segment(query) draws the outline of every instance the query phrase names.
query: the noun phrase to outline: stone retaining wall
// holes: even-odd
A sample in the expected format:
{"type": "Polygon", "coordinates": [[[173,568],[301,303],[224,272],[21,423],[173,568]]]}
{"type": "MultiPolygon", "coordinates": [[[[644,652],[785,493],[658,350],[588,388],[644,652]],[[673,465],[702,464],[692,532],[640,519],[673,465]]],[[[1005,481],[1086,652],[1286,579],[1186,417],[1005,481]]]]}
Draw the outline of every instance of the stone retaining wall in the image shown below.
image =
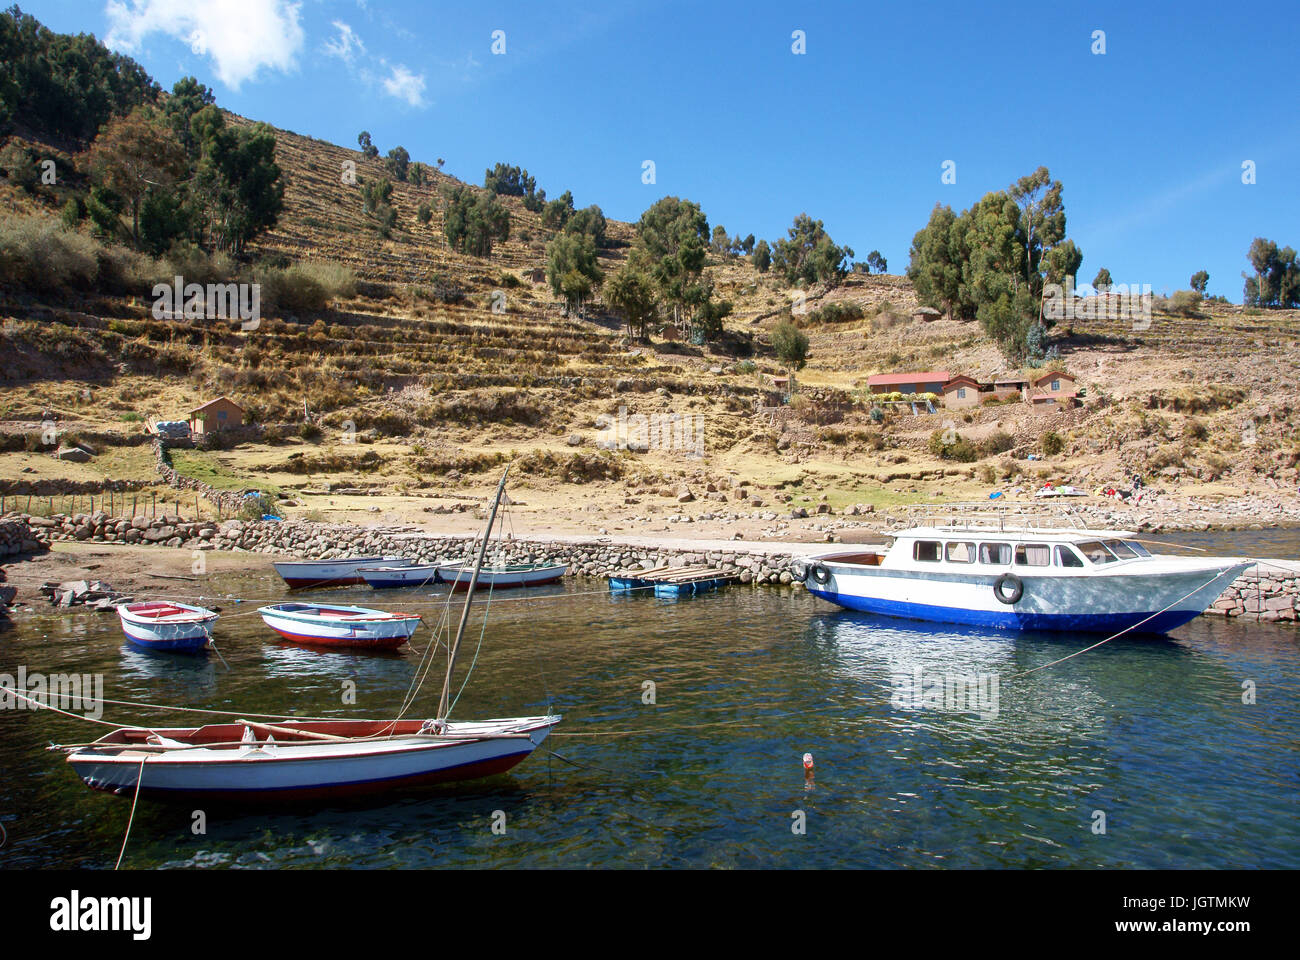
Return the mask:
{"type": "Polygon", "coordinates": [[[23,553],[31,553],[46,549],[46,544],[38,539],[25,517],[7,517],[0,520],[0,558],[5,558],[23,553]]]}
{"type": "Polygon", "coordinates": [[[1215,602],[1207,612],[1233,617],[1242,617],[1268,622],[1300,620],[1300,573],[1287,567],[1260,564],[1245,571],[1215,602]]]}
{"type": "Polygon", "coordinates": [[[171,487],[183,490],[193,490],[222,510],[237,514],[244,501],[243,496],[236,492],[218,490],[207,484],[179,473],[172,465],[166,446],[160,438],[154,441],[154,451],[157,471],[162,480],[171,487]]]}
{"type": "MultiPolygon", "coordinates": [[[[198,550],[225,550],[328,560],[358,554],[392,554],[428,561],[466,558],[475,542],[473,537],[431,535],[401,527],[365,527],[306,522],[187,521],[177,517],[111,517],[99,511],[90,515],[39,517],[16,514],[0,519],[0,556],[46,548],[49,543],[64,540],[165,546],[198,550]]],[[[721,550],[656,548],[597,541],[577,542],[514,540],[491,546],[489,556],[515,563],[567,564],[572,575],[603,577],[627,568],[672,565],[704,566],[737,576],[744,583],[791,584],[791,554],[766,552],[760,543],[721,550]]],[[[1269,622],[1300,620],[1300,565],[1295,569],[1263,564],[1247,569],[1206,612],[1269,622]]],[[[808,544],[810,552],[824,545],[808,544]]]]}

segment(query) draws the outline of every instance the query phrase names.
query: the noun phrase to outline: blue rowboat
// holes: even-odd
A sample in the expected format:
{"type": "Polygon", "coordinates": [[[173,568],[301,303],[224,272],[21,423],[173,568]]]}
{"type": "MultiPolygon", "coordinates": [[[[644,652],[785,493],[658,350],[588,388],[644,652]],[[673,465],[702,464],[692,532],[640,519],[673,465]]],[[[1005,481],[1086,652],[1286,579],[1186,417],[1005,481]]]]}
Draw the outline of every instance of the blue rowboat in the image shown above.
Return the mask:
{"type": "Polygon", "coordinates": [[[726,578],[711,579],[690,581],[678,583],[666,582],[660,582],[654,583],[654,596],[664,598],[677,598],[689,596],[715,589],[728,582],[726,578]]]}
{"type": "Polygon", "coordinates": [[[150,601],[140,603],[122,604],[117,607],[124,635],[134,645],[145,650],[198,653],[210,644],[212,628],[218,618],[218,614],[205,608],[167,601],[150,601]]]}

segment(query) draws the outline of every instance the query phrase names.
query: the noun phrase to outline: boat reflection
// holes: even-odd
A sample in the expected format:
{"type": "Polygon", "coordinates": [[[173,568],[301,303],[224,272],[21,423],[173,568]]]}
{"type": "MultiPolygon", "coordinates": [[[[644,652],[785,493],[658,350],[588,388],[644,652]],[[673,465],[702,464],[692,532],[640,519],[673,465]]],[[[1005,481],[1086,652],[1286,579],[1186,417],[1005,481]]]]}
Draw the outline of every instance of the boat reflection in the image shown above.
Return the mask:
{"type": "Polygon", "coordinates": [[[218,674],[226,672],[217,659],[205,651],[178,655],[174,653],[141,649],[127,642],[121,644],[121,677],[125,680],[145,680],[175,685],[177,702],[185,702],[193,698],[196,693],[208,694],[216,691],[218,674]]]}

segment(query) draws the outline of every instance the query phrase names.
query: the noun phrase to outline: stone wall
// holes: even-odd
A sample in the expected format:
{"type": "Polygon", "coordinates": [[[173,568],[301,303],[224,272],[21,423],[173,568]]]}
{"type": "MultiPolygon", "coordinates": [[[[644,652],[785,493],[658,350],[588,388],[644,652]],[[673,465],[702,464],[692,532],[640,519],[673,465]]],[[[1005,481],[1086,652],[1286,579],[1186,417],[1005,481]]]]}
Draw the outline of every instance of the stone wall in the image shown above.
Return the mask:
{"type": "Polygon", "coordinates": [[[47,548],[45,543],[39,539],[25,517],[16,516],[0,519],[0,558],[5,558],[22,553],[33,553],[47,548]]]}
{"type": "MultiPolygon", "coordinates": [[[[473,537],[434,536],[399,527],[364,527],[306,522],[187,521],[175,516],[151,517],[112,517],[99,512],[87,515],[19,518],[24,525],[30,524],[33,539],[45,543],[67,540],[103,543],[154,544],[187,549],[240,551],[324,559],[363,554],[399,555],[423,561],[466,558],[474,543],[473,537]]],[[[765,554],[759,545],[722,551],[652,549],[594,541],[582,543],[514,540],[490,547],[490,556],[514,563],[528,562],[566,564],[574,575],[600,577],[633,566],[651,567],[668,564],[705,566],[735,575],[744,583],[791,583],[789,554],[765,554]]]]}
{"type": "Polygon", "coordinates": [[[1233,617],[1242,617],[1268,622],[1286,621],[1295,622],[1300,619],[1300,564],[1275,565],[1271,564],[1260,564],[1245,571],[1215,602],[1207,612],[1233,617]]]}
{"type": "Polygon", "coordinates": [[[162,480],[172,488],[194,491],[224,511],[237,514],[245,499],[240,493],[231,491],[220,491],[205,483],[181,474],[173,467],[165,444],[159,439],[154,441],[154,451],[157,471],[162,480]]]}
{"type": "MultiPolygon", "coordinates": [[[[421,561],[453,560],[468,556],[475,542],[473,537],[429,535],[406,527],[366,527],[306,522],[187,521],[177,517],[111,517],[99,511],[89,515],[39,517],[16,514],[0,519],[0,557],[45,548],[49,543],[64,540],[163,546],[196,550],[221,550],[328,560],[358,554],[399,555],[421,561]]],[[[737,576],[742,583],[791,584],[792,554],[766,551],[763,544],[738,545],[724,550],[654,548],[598,541],[509,540],[491,545],[488,556],[508,562],[566,564],[573,575],[604,577],[627,568],[672,565],[704,566],[737,576]]],[[[1300,563],[1277,565],[1265,563],[1248,569],[1210,606],[1209,613],[1269,622],[1300,621],[1300,563]]],[[[808,544],[810,553],[826,545],[808,544]]]]}

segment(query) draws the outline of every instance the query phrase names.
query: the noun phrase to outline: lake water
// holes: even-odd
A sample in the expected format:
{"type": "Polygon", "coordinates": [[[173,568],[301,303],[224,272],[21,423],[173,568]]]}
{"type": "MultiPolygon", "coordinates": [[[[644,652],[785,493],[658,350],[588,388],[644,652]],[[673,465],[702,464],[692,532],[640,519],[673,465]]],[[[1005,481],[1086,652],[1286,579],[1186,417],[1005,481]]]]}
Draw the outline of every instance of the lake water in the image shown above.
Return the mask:
{"type": "MultiPolygon", "coordinates": [[[[1098,636],[1012,635],[915,624],[840,611],[799,591],[737,586],[680,602],[607,595],[602,581],[578,581],[528,594],[495,596],[472,678],[452,716],[461,719],[560,712],[566,720],[542,749],[506,775],[385,802],[301,810],[205,809],[206,833],[193,833],[193,808],[141,802],[123,865],[134,867],[875,867],[1299,867],[1300,837],[1295,807],[1300,780],[1300,636],[1295,627],[1200,618],[1164,639],[1120,639],[1042,671],[1016,676],[1097,642],[1098,636]],[[995,715],[911,698],[902,684],[953,675],[998,680],[995,715]],[[814,779],[805,777],[803,753],[814,755],[814,779]],[[1243,683],[1254,689],[1255,703],[1243,703],[1243,683]],[[656,703],[643,703],[649,680],[656,703]]],[[[81,612],[23,619],[0,639],[0,671],[102,673],[105,697],[246,712],[389,717],[411,683],[418,657],[317,652],[279,643],[253,612],[255,604],[287,595],[268,571],[204,584],[205,593],[230,593],[249,602],[225,602],[216,637],[226,660],[146,654],[124,645],[115,615],[81,612]],[[347,682],[356,683],[356,706],[341,703],[347,682]]],[[[114,866],[131,802],[88,790],[47,742],[82,742],[101,733],[83,721],[13,709],[0,711],[0,868],[114,866]]],[[[301,595],[400,609],[427,601],[428,622],[440,610],[425,592],[346,588],[301,595]]],[[[1233,537],[1174,537],[1225,552],[1300,557],[1295,534],[1262,534],[1248,547],[1233,537]]],[[[107,706],[106,720],[187,723],[183,718],[107,706]]],[[[430,683],[415,714],[436,710],[437,686],[430,683]]],[[[462,664],[472,660],[481,620],[474,618],[462,664]]]]}

